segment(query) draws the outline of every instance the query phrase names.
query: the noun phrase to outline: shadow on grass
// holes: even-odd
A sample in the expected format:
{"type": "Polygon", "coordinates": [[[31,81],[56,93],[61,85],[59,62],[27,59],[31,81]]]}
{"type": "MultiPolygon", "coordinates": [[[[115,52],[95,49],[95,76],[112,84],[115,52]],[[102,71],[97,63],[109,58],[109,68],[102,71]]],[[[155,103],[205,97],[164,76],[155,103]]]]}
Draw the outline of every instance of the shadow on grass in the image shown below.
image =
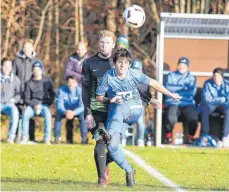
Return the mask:
{"type": "MultiPolygon", "coordinates": [[[[32,187],[31,185],[40,185],[38,184],[47,185],[69,185],[80,186],[81,190],[85,190],[84,191],[89,189],[92,190],[99,190],[99,188],[97,188],[97,184],[95,182],[81,181],[64,180],[52,179],[37,179],[39,180],[24,178],[16,178],[14,179],[10,178],[6,178],[2,177],[1,180],[1,185],[3,185],[9,183],[13,184],[14,188],[11,190],[15,190],[18,186],[16,185],[29,185],[32,187]]],[[[106,191],[110,189],[113,191],[120,191],[120,187],[122,188],[121,190],[130,191],[132,190],[143,191],[145,187],[147,192],[150,188],[164,191],[171,191],[171,188],[169,187],[158,185],[152,185],[146,184],[148,185],[137,183],[134,188],[126,188],[125,190],[125,181],[123,181],[123,184],[117,183],[115,182],[111,183],[105,188],[103,189],[106,191]]],[[[38,191],[35,189],[31,189],[29,190],[34,190],[38,191]]],[[[4,191],[3,187],[2,188],[4,191]]]]}
{"type": "MultiPolygon", "coordinates": [[[[97,184],[95,182],[91,182],[83,181],[84,182],[78,181],[66,180],[50,179],[49,180],[45,179],[39,179],[39,180],[24,178],[16,178],[18,179],[6,178],[2,177],[1,180],[1,185],[5,183],[5,184],[8,183],[21,184],[25,185],[26,183],[31,184],[42,184],[65,185],[79,185],[83,188],[80,190],[84,190],[93,189],[97,188],[97,184]]],[[[131,190],[138,190],[143,191],[145,187],[146,189],[147,187],[146,191],[149,191],[149,188],[152,188],[152,190],[156,189],[160,191],[172,191],[176,190],[166,186],[157,185],[141,184],[137,183],[134,188],[129,188],[131,190]]],[[[188,191],[228,191],[229,189],[227,188],[208,188],[210,189],[204,188],[199,188],[192,187],[188,188],[182,188],[188,191]]],[[[108,187],[117,188],[117,190],[118,192],[120,187],[125,187],[125,186],[124,182],[123,185],[119,183],[110,183],[108,186],[108,187]]],[[[109,188],[104,188],[104,190],[109,190],[109,188]]],[[[124,191],[129,191],[128,188],[124,191]]],[[[113,191],[116,190],[116,189],[112,189],[113,191]]]]}

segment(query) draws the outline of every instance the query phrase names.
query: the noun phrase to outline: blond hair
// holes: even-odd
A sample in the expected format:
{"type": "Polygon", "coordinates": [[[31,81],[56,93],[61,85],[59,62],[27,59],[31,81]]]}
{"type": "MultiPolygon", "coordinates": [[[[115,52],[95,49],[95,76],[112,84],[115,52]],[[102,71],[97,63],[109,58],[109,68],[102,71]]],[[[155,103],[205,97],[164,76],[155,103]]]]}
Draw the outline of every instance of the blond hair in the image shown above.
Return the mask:
{"type": "Polygon", "coordinates": [[[24,47],[26,43],[31,43],[34,47],[34,41],[31,39],[25,39],[23,43],[23,47],[24,47]]]}
{"type": "Polygon", "coordinates": [[[99,40],[104,37],[111,37],[114,43],[116,42],[116,37],[114,33],[108,30],[102,30],[101,32],[100,30],[99,39],[99,40]]]}

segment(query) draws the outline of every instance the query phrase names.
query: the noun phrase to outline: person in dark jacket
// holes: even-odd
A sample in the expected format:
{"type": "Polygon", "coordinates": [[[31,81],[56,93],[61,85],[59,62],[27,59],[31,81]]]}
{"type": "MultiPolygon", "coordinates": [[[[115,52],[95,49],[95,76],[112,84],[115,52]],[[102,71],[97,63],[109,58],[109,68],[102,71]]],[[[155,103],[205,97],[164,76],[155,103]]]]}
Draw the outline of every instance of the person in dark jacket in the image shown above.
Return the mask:
{"type": "Polygon", "coordinates": [[[209,132],[209,115],[213,113],[216,110],[224,114],[224,122],[223,137],[222,141],[223,147],[229,147],[229,81],[225,80],[223,77],[223,72],[224,72],[222,68],[215,68],[213,72],[213,78],[210,79],[205,82],[202,90],[201,99],[201,109],[202,131],[201,129],[202,134],[208,134],[209,132]]]}
{"type": "Polygon", "coordinates": [[[181,113],[183,113],[189,123],[189,134],[188,136],[190,140],[192,140],[197,128],[198,124],[198,115],[196,111],[196,104],[194,98],[197,88],[196,78],[190,74],[189,70],[189,66],[190,62],[188,58],[184,57],[181,57],[178,61],[177,70],[173,72],[170,72],[165,83],[165,87],[169,90],[180,95],[182,97],[179,102],[175,102],[170,98],[166,96],[165,102],[166,108],[166,141],[167,143],[171,143],[172,139],[172,131],[174,126],[177,122],[179,117],[181,113]]]}
{"type": "Polygon", "coordinates": [[[21,86],[19,78],[12,73],[12,62],[11,60],[7,58],[3,58],[1,64],[1,74],[0,72],[1,80],[1,96],[0,109],[1,113],[6,114],[4,115],[10,116],[11,120],[10,121],[10,127],[8,135],[7,142],[11,144],[15,142],[14,141],[16,136],[16,132],[19,120],[19,112],[17,107],[16,104],[20,102],[21,96],[21,86]]]}
{"type": "Polygon", "coordinates": [[[82,76],[83,78],[82,71],[82,65],[85,59],[89,58],[89,54],[87,52],[87,44],[84,42],[79,42],[76,49],[76,52],[71,55],[68,60],[66,66],[66,77],[70,76],[68,75],[73,75],[75,76],[79,86],[82,87],[82,76]]]}
{"type": "MultiPolygon", "coordinates": [[[[24,99],[25,83],[32,78],[32,65],[36,60],[40,60],[36,57],[36,54],[34,46],[34,41],[31,39],[26,39],[23,44],[22,49],[18,52],[16,57],[13,62],[13,73],[17,76],[18,76],[21,82],[22,93],[22,97],[19,105],[18,105],[20,113],[21,112],[22,112],[24,108],[24,99]]],[[[35,133],[35,121],[32,119],[31,118],[29,127],[30,133],[30,140],[35,140],[34,131],[35,133]]]]}
{"type": "Polygon", "coordinates": [[[87,134],[88,132],[84,118],[84,106],[82,100],[82,90],[78,85],[76,76],[70,74],[67,78],[67,85],[64,85],[60,87],[57,93],[56,98],[56,108],[55,129],[55,141],[57,144],[61,143],[61,129],[62,125],[61,121],[64,117],[65,118],[70,122],[67,124],[67,142],[69,143],[73,143],[73,121],[75,117],[78,117],[80,121],[81,137],[81,143],[83,144],[87,144],[87,134]]]}
{"type": "Polygon", "coordinates": [[[99,136],[98,130],[102,125],[105,126],[107,118],[107,113],[108,107],[107,103],[101,103],[96,101],[96,89],[100,80],[107,70],[111,69],[113,65],[111,55],[112,55],[112,51],[115,46],[116,38],[113,32],[106,30],[100,31],[99,40],[99,52],[93,56],[85,60],[83,64],[83,77],[82,92],[84,107],[84,112],[85,114],[87,127],[90,131],[96,140],[96,144],[94,150],[94,157],[97,169],[98,179],[98,186],[106,186],[108,180],[107,173],[110,173],[109,169],[106,165],[106,160],[110,158],[106,158],[106,143],[100,135],[99,136]]]}
{"type": "Polygon", "coordinates": [[[35,61],[33,64],[33,76],[27,83],[26,81],[25,90],[25,103],[27,106],[22,116],[22,139],[21,144],[27,144],[28,140],[29,128],[29,120],[36,115],[39,116],[44,117],[44,143],[46,144],[50,144],[51,134],[51,129],[52,117],[51,112],[49,108],[52,103],[53,103],[55,96],[54,86],[53,85],[52,80],[46,77],[43,77],[43,65],[41,61],[35,61]]]}

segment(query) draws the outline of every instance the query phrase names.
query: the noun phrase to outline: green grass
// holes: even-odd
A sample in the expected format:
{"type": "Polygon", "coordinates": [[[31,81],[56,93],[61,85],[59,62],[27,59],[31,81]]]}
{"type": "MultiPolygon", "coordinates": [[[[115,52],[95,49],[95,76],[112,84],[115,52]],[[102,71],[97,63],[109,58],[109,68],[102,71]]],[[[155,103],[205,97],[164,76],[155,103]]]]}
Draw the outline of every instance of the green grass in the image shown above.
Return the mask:
{"type": "Polygon", "coordinates": [[[179,185],[189,190],[193,190],[197,191],[202,190],[211,190],[218,191],[222,190],[229,191],[229,150],[223,149],[217,149],[209,148],[205,149],[195,148],[173,148],[175,149],[167,148],[160,149],[158,148],[138,148],[130,150],[140,156],[147,162],[162,173],[164,175],[179,185]]]}
{"type": "MultiPolygon", "coordinates": [[[[96,170],[93,158],[93,145],[55,145],[47,146],[42,144],[29,146],[1,144],[1,189],[5,191],[13,190],[16,191],[22,190],[33,191],[98,191],[104,190],[109,191],[168,191],[172,190],[151,176],[130,160],[131,164],[137,169],[136,180],[136,186],[130,189],[125,186],[125,172],[118,167],[113,162],[111,166],[112,172],[112,183],[106,188],[102,189],[97,187],[97,181],[96,170]]],[[[197,149],[162,149],[151,147],[142,148],[129,147],[128,149],[138,154],[150,164],[166,176],[182,187],[188,190],[229,190],[229,150],[225,150],[205,149],[201,150],[197,149]]]]}

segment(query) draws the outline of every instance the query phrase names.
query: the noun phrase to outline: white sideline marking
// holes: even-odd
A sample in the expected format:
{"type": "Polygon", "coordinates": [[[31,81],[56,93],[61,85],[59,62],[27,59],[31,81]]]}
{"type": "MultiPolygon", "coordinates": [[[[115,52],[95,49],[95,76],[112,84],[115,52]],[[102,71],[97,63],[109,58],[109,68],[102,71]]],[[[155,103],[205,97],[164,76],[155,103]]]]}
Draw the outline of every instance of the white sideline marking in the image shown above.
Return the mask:
{"type": "Polygon", "coordinates": [[[185,192],[188,191],[180,187],[175,183],[161,174],[161,173],[148,164],[142,159],[137,155],[123,148],[122,147],[123,152],[134,161],[147,172],[152,176],[154,177],[163,183],[171,188],[172,188],[177,191],[181,191],[185,192]]]}

